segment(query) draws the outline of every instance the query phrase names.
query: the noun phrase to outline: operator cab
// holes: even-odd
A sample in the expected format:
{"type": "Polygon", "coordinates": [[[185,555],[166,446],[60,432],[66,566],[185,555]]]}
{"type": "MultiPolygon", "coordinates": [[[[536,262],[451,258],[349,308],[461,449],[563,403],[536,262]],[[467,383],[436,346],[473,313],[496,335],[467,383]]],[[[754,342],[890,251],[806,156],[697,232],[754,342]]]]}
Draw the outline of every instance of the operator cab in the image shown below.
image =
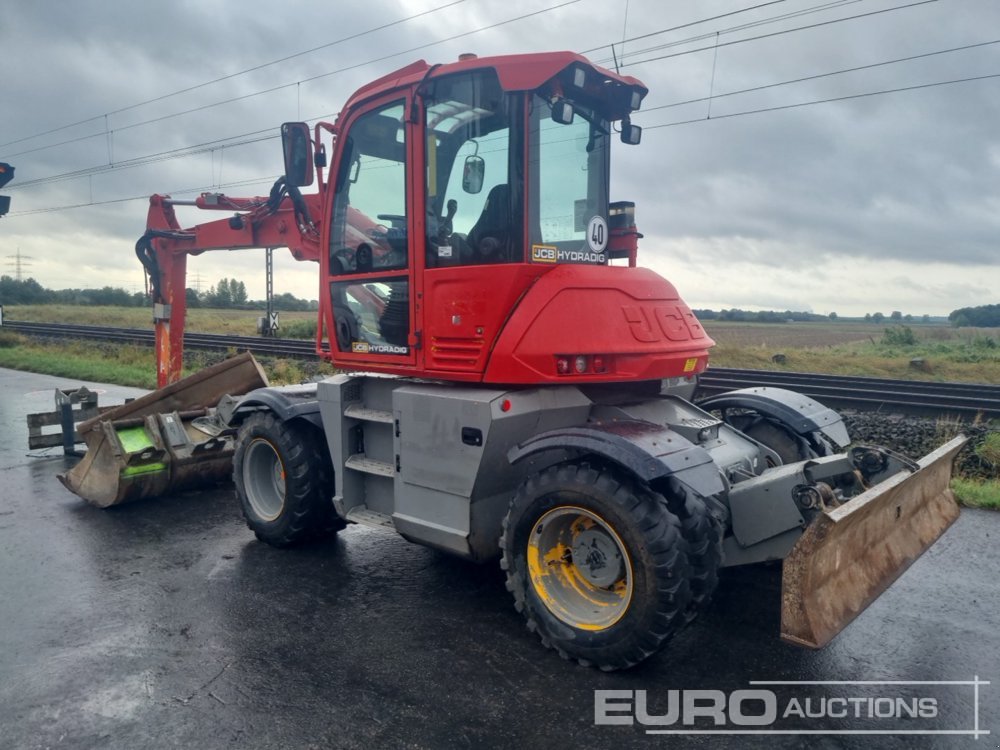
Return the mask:
{"type": "MultiPolygon", "coordinates": [[[[482,380],[490,351],[512,311],[535,280],[558,264],[609,264],[609,201],[610,143],[616,119],[623,142],[638,143],[640,130],[627,121],[647,91],[638,81],[606,71],[571,53],[464,60],[434,67],[418,62],[357,91],[334,126],[323,125],[335,135],[322,243],[326,250],[321,262],[324,325],[334,361],[351,366],[372,365],[385,372],[441,374],[451,379],[482,380]]],[[[297,123],[285,127],[286,177],[312,158],[311,139],[295,138],[297,123]]]]}

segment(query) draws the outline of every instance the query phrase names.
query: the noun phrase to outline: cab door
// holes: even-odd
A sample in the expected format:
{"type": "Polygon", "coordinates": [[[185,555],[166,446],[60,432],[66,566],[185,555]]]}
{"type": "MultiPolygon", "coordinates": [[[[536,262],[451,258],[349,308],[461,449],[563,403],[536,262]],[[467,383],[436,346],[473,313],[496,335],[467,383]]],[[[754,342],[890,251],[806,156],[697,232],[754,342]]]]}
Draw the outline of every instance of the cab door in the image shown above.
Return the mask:
{"type": "Polygon", "coordinates": [[[413,274],[410,250],[414,215],[413,200],[408,190],[413,156],[408,118],[409,97],[398,93],[367,104],[349,117],[337,142],[331,216],[324,269],[327,277],[326,291],[330,296],[326,322],[334,362],[380,370],[407,372],[415,366],[417,340],[414,335],[413,274]]]}

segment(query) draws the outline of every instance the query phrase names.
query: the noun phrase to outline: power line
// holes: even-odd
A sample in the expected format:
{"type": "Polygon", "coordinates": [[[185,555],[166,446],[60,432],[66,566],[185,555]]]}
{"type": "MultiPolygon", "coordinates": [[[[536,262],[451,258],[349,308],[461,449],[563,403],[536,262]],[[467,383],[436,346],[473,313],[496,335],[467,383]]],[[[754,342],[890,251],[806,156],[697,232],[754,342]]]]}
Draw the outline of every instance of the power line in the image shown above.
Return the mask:
{"type": "Polygon", "coordinates": [[[236,136],[226,139],[183,147],[110,164],[105,164],[22,182],[8,189],[20,189],[83,177],[115,170],[133,168],[163,161],[211,152],[220,149],[237,147],[274,139],[280,136],[273,133],[277,128],[266,129],[236,136]],[[232,140],[237,138],[244,138],[244,140],[232,140]]]}
{"type": "Polygon", "coordinates": [[[603,49],[607,46],[611,46],[613,48],[615,44],[621,44],[623,48],[626,43],[683,29],[731,16],[744,13],[764,7],[785,2],[785,0],[770,0],[770,1],[747,7],[737,10],[698,20],[625,39],[623,33],[623,39],[619,42],[613,42],[609,45],[602,45],[582,51],[580,54],[585,55],[589,53],[603,49]]]}
{"type": "MultiPolygon", "coordinates": [[[[999,73],[908,86],[789,104],[725,114],[647,126],[643,126],[644,131],[682,125],[707,122],[714,120],[785,110],[826,103],[830,103],[887,94],[927,89],[947,85],[999,78],[999,73]]],[[[148,199],[148,195],[125,198],[30,210],[12,213],[10,217],[66,210],[85,207],[111,204],[148,199]]],[[[254,184],[266,184],[270,181],[267,177],[219,185],[170,191],[167,194],[179,194],[209,190],[215,187],[233,187],[254,184]]]]}
{"type": "MultiPolygon", "coordinates": [[[[632,57],[649,52],[683,45],[722,35],[757,27],[768,25],[792,18],[796,18],[857,3],[864,2],[864,0],[833,0],[822,4],[745,23],[714,31],[708,32],[637,50],[633,50],[622,57],[632,57]]],[[[699,23],[695,23],[651,32],[623,41],[628,42],[656,36],[699,23]]],[[[613,57],[595,61],[599,64],[606,64],[613,61],[613,57]]],[[[755,6],[744,10],[753,10],[755,6]]],[[[604,46],[595,49],[600,49],[604,46]]]]}
{"type": "Polygon", "coordinates": [[[696,103],[778,87],[838,75],[921,59],[939,55],[972,49],[1000,43],[1000,39],[994,40],[925,53],[864,65],[776,82],[728,92],[650,107],[635,114],[646,114],[653,111],[696,103]]]}
{"type": "Polygon", "coordinates": [[[863,18],[938,2],[938,0],[920,0],[907,4],[825,21],[769,33],[726,42],[721,42],[717,44],[683,51],[622,64],[623,65],[639,65],[647,63],[696,53],[758,40],[821,27],[856,19],[863,18]]]}
{"type": "MultiPolygon", "coordinates": [[[[32,209],[10,213],[9,218],[89,207],[117,204],[139,200],[148,201],[150,197],[148,193],[142,195],[123,198],[95,201],[61,206],[32,209]]],[[[277,175],[270,177],[262,177],[219,185],[213,185],[180,189],[165,192],[166,195],[177,195],[189,193],[200,193],[216,189],[227,188],[259,184],[271,184],[277,179],[277,175]]]]}
{"type": "MultiPolygon", "coordinates": [[[[565,0],[558,4],[437,40],[372,59],[295,81],[242,95],[119,127],[110,133],[123,131],[163,121],[177,117],[252,98],[352,70],[459,39],[565,7],[580,2],[580,0],[565,0]]],[[[66,141],[6,155],[6,159],[92,138],[109,135],[104,131],[66,141]]],[[[924,0],[930,2],[937,0],[924,0]]]]}
{"type": "Polygon", "coordinates": [[[218,83],[324,49],[338,45],[437,12],[467,1],[465,0],[453,0],[446,4],[380,25],[315,47],[213,79],[208,81],[181,89],[82,120],[1,144],[0,148],[47,135],[94,121],[104,119],[111,115],[121,113],[218,83]]]}
{"type": "Polygon", "coordinates": [[[842,96],[755,109],[707,117],[703,117],[643,127],[644,131],[681,125],[707,122],[722,119],[791,109],[820,104],[837,102],[886,94],[919,90],[948,85],[991,79],[1000,78],[1000,73],[997,73],[908,86],[842,96]]]}
{"type": "MultiPolygon", "coordinates": [[[[763,108],[719,115],[708,118],[704,117],[648,126],[644,126],[644,130],[651,130],[682,125],[708,122],[714,120],[778,111],[894,93],[921,90],[947,85],[999,78],[1000,73],[991,74],[875,91],[763,108]]],[[[148,200],[148,194],[131,197],[22,211],[11,213],[10,217],[47,213],[86,207],[98,206],[142,200],[148,200]]],[[[274,178],[263,177],[215,186],[207,186],[170,191],[166,194],[180,194],[210,190],[214,188],[232,187],[270,183],[274,178]]],[[[26,260],[30,256],[19,256],[26,260]]]]}
{"type": "MultiPolygon", "coordinates": [[[[128,160],[22,182],[14,187],[23,188],[112,171],[118,169],[125,169],[187,156],[208,152],[221,147],[234,147],[276,138],[276,135],[255,137],[264,133],[270,132],[277,127],[250,133],[172,150],[128,160]],[[233,138],[247,137],[247,140],[232,142],[233,138]]],[[[579,0],[568,0],[563,3],[465,32],[450,37],[345,68],[304,79],[298,83],[309,81],[373,63],[501,26],[579,2],[579,0]]],[[[59,210],[111,203],[122,201],[107,201],[76,204],[57,208],[59,210]]],[[[49,209],[36,209],[31,211],[17,212],[11,216],[43,212],[49,209]]],[[[72,140],[72,142],[105,134],[101,133],[72,140]]],[[[167,118],[158,118],[146,123],[139,123],[128,127],[134,127],[167,118]]],[[[319,115],[319,119],[333,116],[333,112],[323,115],[319,115]]],[[[258,94],[251,94],[227,101],[234,101],[258,94]]],[[[32,151],[42,150],[49,147],[41,147],[32,151]]],[[[181,112],[166,117],[178,116],[181,112]]],[[[228,102],[220,102],[213,106],[228,102]]]]}

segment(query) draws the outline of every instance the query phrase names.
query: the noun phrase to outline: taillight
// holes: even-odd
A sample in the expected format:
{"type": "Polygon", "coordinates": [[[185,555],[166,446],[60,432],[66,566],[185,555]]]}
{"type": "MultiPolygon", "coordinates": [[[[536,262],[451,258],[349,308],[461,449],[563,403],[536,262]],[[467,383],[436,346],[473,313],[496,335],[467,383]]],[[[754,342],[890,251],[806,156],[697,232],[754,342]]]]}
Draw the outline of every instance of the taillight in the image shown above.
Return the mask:
{"type": "Polygon", "coordinates": [[[557,355],[555,359],[556,373],[560,375],[574,375],[605,374],[612,371],[612,358],[608,355],[587,355],[579,354],[577,355],[557,355]]]}

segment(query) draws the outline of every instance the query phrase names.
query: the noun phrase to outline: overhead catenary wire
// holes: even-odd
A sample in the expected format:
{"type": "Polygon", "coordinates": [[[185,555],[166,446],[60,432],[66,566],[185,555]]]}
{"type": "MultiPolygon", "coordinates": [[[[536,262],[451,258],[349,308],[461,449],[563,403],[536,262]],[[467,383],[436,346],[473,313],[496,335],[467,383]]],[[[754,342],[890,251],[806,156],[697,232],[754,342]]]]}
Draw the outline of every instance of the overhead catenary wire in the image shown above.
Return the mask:
{"type": "Polygon", "coordinates": [[[443,5],[388,22],[314,47],[212,79],[208,81],[183,88],[145,100],[112,110],[108,112],[0,144],[0,148],[30,140],[98,120],[106,120],[111,115],[118,114],[196,90],[250,73],[350,41],[420,18],[465,2],[468,0],[453,0],[443,5]]]}
{"type": "MultiPolygon", "coordinates": [[[[800,102],[719,115],[715,115],[710,118],[702,117],[654,125],[643,126],[643,130],[653,130],[668,127],[708,122],[716,120],[804,107],[808,106],[895,93],[919,90],[948,85],[1000,78],[1000,73],[992,74],[894,88],[830,98],[800,102]]],[[[149,199],[147,195],[124,198],[37,209],[10,213],[11,217],[67,210],[78,208],[149,199]]],[[[221,185],[170,191],[171,195],[205,191],[213,188],[232,187],[254,184],[267,184],[267,177],[221,185]]]]}
{"type": "MultiPolygon", "coordinates": [[[[672,47],[681,46],[721,35],[772,24],[785,20],[796,18],[859,3],[866,0],[831,0],[821,4],[759,19],[726,28],[711,31],[628,52],[628,57],[672,47]]],[[[693,22],[649,32],[623,40],[619,44],[653,37],[703,23],[707,20],[713,19],[703,19],[693,22]]],[[[722,17],[756,9],[764,6],[751,6],[722,16],[722,17]]],[[[607,64],[614,57],[595,60],[599,64],[607,64]]],[[[596,51],[609,46],[613,48],[616,42],[590,49],[596,51]]]]}
{"type": "MultiPolygon", "coordinates": [[[[147,193],[143,195],[97,201],[92,201],[69,205],[32,209],[9,213],[10,217],[24,216],[82,208],[115,204],[141,200],[148,201],[150,197],[147,193]]],[[[179,189],[165,192],[166,195],[182,195],[192,193],[201,193],[216,189],[246,186],[259,184],[264,185],[271,185],[277,178],[277,174],[269,177],[262,177],[214,185],[179,189]]]]}
{"type": "Polygon", "coordinates": [[[743,94],[756,92],[778,87],[854,72],[932,57],[940,55],[979,48],[1000,43],[1000,39],[996,39],[898,58],[795,78],[702,97],[695,98],[647,108],[635,114],[646,114],[653,111],[670,108],[743,94]]]}
{"type": "Polygon", "coordinates": [[[791,109],[889,94],[927,89],[935,87],[1000,78],[1000,73],[989,74],[913,85],[814,100],[760,108],[706,117],[702,117],[654,125],[643,126],[643,131],[689,124],[702,123],[743,116],[791,109]]]}
{"type": "MultiPolygon", "coordinates": [[[[176,112],[117,127],[114,132],[120,132],[156,123],[271,93],[363,67],[480,33],[556,10],[579,2],[582,0],[564,0],[558,4],[510,18],[382,56],[315,75],[298,80],[176,112]]],[[[96,137],[103,137],[108,134],[103,130],[97,133],[5,155],[6,159],[96,137]]]]}
{"type": "MultiPolygon", "coordinates": [[[[259,136],[270,131],[267,129],[241,135],[181,148],[128,160],[112,165],[103,164],[92,168],[41,178],[35,180],[19,183],[15,188],[29,187],[55,181],[72,179],[105,172],[115,169],[124,169],[167,160],[167,159],[178,158],[214,151],[219,148],[231,148],[261,141],[275,139],[278,135],[259,136]],[[246,141],[234,140],[247,137],[246,141]]],[[[784,82],[778,82],[745,90],[748,91],[779,86],[810,79],[816,77],[823,77],[851,71],[857,69],[863,69],[923,57],[980,46],[985,46],[996,42],[984,42],[971,45],[917,55],[892,61],[885,61],[867,66],[859,66],[855,68],[834,71],[784,82]]],[[[839,100],[843,98],[855,98],[874,95],[881,93],[893,93],[897,91],[908,90],[914,88],[923,88],[940,85],[944,85],[950,82],[938,82],[914,87],[905,87],[898,89],[892,89],[881,92],[868,92],[847,97],[841,97],[830,99],[809,101],[753,110],[729,115],[716,116],[712,119],[719,119],[723,117],[737,116],[743,114],[752,114],[761,112],[805,106],[839,100]]],[[[445,41],[470,34],[527,17],[568,5],[580,0],[573,0],[545,9],[483,27],[458,34],[445,40],[439,40],[422,45],[416,49],[441,43],[445,41]]],[[[813,28],[818,25],[824,25],[841,20],[848,20],[874,14],[936,2],[936,0],[922,0],[922,1],[886,9],[867,14],[861,14],[843,19],[837,19],[776,33],[787,33],[791,31],[813,28]]],[[[50,210],[62,210],[90,205],[98,205],[106,202],[93,202],[76,204],[72,206],[62,207],[54,207],[50,209],[33,209],[29,211],[16,212],[11,216],[23,215],[50,210]]],[[[647,128],[653,129],[699,121],[703,118],[695,118],[674,123],[664,123],[646,126],[647,128]]],[[[645,114],[654,110],[678,105],[684,102],[671,104],[644,110],[641,114],[645,114]]],[[[346,69],[342,69],[321,74],[305,80],[312,80],[339,72],[346,69]]],[[[773,0],[773,2],[760,4],[749,8],[756,8],[776,4],[785,0],[773,0]]],[[[733,95],[740,92],[726,92],[726,93],[714,95],[715,98],[733,95]]],[[[403,51],[384,56],[378,60],[407,53],[403,51]]],[[[747,41],[774,35],[770,34],[739,41],[747,41]]],[[[976,80],[976,78],[960,79],[953,82],[961,82],[965,80],[976,80]]],[[[836,3],[827,3],[823,8],[832,7],[836,3]]],[[[707,97],[689,101],[704,101],[707,97]]],[[[370,60],[357,65],[370,64],[370,60]]],[[[842,0],[846,2],[855,2],[858,0],[842,0]]],[[[695,52],[699,50],[691,50],[687,52],[695,52]]],[[[232,186],[231,182],[226,186],[232,186]]]]}
{"type": "Polygon", "coordinates": [[[622,66],[631,65],[638,65],[716,49],[716,47],[726,47],[759,40],[822,27],[834,24],[883,14],[938,2],[940,0],[919,0],[906,4],[824,21],[740,39],[722,42],[717,45],[711,45],[626,63],[622,61],[622,66]]]}
{"type": "MultiPolygon", "coordinates": [[[[20,183],[14,188],[25,188],[68,179],[72,179],[93,174],[97,174],[117,169],[125,169],[160,160],[156,154],[148,157],[139,157],[114,164],[110,163],[62,174],[50,176],[20,183]]],[[[118,130],[124,130],[196,111],[203,109],[237,101],[248,97],[270,92],[289,85],[297,85],[303,82],[313,80],[364,65],[370,64],[374,61],[367,61],[360,64],[318,75],[293,84],[289,84],[259,92],[254,92],[250,94],[211,104],[185,111],[122,127],[118,130]]],[[[633,41],[664,33],[668,31],[680,29],[757,9],[785,2],[785,0],[769,0],[769,2],[760,3],[723,14],[708,17],[665,29],[636,36],[624,41],[633,41]]],[[[176,154],[175,159],[195,153],[202,153],[212,149],[202,148],[210,144],[220,144],[225,140],[229,141],[246,136],[255,136],[268,131],[263,130],[241,136],[233,136],[227,139],[223,139],[174,150],[176,154]],[[190,149],[190,153],[180,153],[186,149],[190,149]]],[[[761,24],[775,19],[786,18],[793,15],[798,15],[826,9],[847,3],[853,3],[861,0],[839,0],[835,2],[831,2],[805,9],[801,9],[793,13],[767,19],[758,20],[753,24],[761,24]]],[[[425,47],[451,40],[455,38],[487,29],[529,16],[536,15],[571,3],[564,3],[559,5],[502,22],[459,34],[446,40],[440,40],[414,48],[408,51],[413,51],[425,47]]],[[[82,136],[55,144],[51,144],[20,152],[11,156],[29,153],[85,140],[89,138],[98,137],[106,134],[102,132],[84,136],[82,136]]],[[[227,148],[257,142],[253,140],[225,144],[227,148]]],[[[408,53],[403,51],[379,58],[375,61],[380,61],[390,57],[408,53]]],[[[924,3],[937,1],[935,0],[923,0],[924,3]]],[[[591,51],[603,48],[603,46],[585,52],[591,51]]],[[[124,111],[129,108],[123,108],[117,111],[124,111]]],[[[716,33],[725,33],[724,29],[716,33]]],[[[578,2],[578,0],[571,0],[571,2],[578,2]]],[[[745,26],[735,28],[745,28],[745,26]]],[[[257,67],[263,67],[269,64],[257,67]]],[[[324,117],[333,115],[324,115],[324,117]]]]}
{"type": "MultiPolygon", "coordinates": [[[[786,2],[786,0],[769,0],[769,1],[746,7],[733,11],[697,20],[628,38],[625,38],[623,28],[623,39],[619,42],[613,42],[609,45],[605,44],[584,50],[579,53],[585,55],[605,48],[609,46],[613,48],[616,43],[622,45],[623,49],[626,43],[683,29],[759,9],[765,7],[786,2]]],[[[626,22],[627,20],[627,5],[626,7],[626,22]]]]}

